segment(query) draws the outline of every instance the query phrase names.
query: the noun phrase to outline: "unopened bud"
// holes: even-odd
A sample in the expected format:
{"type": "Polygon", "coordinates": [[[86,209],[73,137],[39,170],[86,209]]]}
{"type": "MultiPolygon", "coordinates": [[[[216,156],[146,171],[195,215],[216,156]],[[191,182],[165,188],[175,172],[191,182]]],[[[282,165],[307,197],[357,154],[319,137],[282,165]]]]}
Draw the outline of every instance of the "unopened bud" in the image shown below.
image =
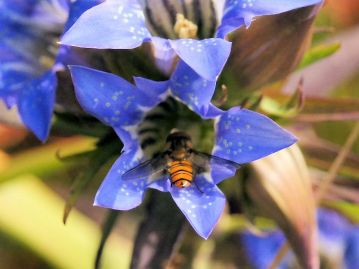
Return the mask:
{"type": "Polygon", "coordinates": [[[310,180],[308,170],[301,152],[297,145],[288,148],[252,163],[255,172],[255,176],[249,179],[246,185],[246,190],[255,209],[261,215],[273,219],[284,232],[302,267],[308,269],[315,269],[319,268],[319,259],[317,249],[317,232],[315,216],[315,203],[310,180]]]}

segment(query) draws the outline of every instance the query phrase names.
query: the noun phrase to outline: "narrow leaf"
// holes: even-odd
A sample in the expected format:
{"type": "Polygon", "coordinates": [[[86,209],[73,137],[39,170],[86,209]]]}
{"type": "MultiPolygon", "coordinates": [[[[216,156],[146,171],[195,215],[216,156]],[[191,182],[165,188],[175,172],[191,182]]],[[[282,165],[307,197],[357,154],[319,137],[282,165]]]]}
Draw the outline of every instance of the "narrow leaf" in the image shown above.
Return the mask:
{"type": "Polygon", "coordinates": [[[111,143],[102,147],[101,147],[94,151],[88,163],[88,165],[84,172],[80,174],[78,178],[75,181],[71,189],[70,195],[66,201],[63,217],[64,224],[66,224],[67,219],[72,208],[76,203],[80,195],[83,193],[99,171],[108,161],[113,161],[112,157],[118,155],[121,149],[118,144],[113,144],[111,143]]]}
{"type": "Polygon", "coordinates": [[[299,66],[299,70],[318,61],[330,56],[336,52],[341,47],[340,43],[335,43],[331,44],[322,44],[312,48],[305,54],[299,66]]]}
{"type": "Polygon", "coordinates": [[[65,155],[69,155],[93,149],[95,144],[96,140],[92,138],[80,137],[59,139],[52,143],[33,148],[11,155],[9,165],[0,170],[0,182],[8,180],[24,174],[33,174],[39,176],[51,175],[57,172],[68,168],[77,163],[69,163],[63,162],[55,155],[58,153],[65,155]]]}

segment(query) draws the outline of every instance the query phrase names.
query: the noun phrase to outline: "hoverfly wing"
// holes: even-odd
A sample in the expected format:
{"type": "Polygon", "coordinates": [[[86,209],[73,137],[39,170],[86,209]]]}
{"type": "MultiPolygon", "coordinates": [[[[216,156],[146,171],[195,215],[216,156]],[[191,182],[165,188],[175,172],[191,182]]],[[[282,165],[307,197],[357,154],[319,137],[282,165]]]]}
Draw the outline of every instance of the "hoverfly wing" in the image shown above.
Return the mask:
{"type": "Polygon", "coordinates": [[[122,179],[125,180],[136,180],[143,179],[154,180],[161,177],[165,172],[166,164],[167,164],[166,155],[167,154],[163,153],[158,156],[139,164],[133,168],[129,170],[122,175],[122,179]]]}
{"type": "Polygon", "coordinates": [[[237,163],[226,159],[209,154],[192,150],[192,162],[196,169],[196,173],[199,174],[210,170],[210,166],[213,169],[221,169],[226,168],[231,170],[234,169],[236,170],[240,168],[240,164],[237,163]]]}

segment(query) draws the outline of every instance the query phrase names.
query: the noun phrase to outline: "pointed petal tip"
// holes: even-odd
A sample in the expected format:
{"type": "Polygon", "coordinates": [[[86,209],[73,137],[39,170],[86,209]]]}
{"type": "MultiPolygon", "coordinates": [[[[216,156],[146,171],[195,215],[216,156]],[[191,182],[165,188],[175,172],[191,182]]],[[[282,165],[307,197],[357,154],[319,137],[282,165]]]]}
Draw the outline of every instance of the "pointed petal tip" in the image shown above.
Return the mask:
{"type": "Polygon", "coordinates": [[[49,130],[50,132],[49,127],[47,130],[40,132],[36,132],[33,130],[32,130],[37,138],[44,144],[44,142],[45,144],[47,140],[49,135],[49,130]]]}
{"type": "Polygon", "coordinates": [[[209,236],[210,236],[211,232],[207,234],[201,234],[197,232],[199,236],[203,238],[204,240],[208,240],[209,236]]]}
{"type": "Polygon", "coordinates": [[[209,81],[216,81],[225,65],[230,54],[232,43],[226,40],[219,38],[209,38],[211,39],[199,40],[185,39],[171,40],[169,41],[172,48],[183,61],[189,66],[199,75],[203,78],[209,81]]]}
{"type": "Polygon", "coordinates": [[[207,240],[213,231],[220,218],[225,206],[225,199],[224,195],[217,186],[210,183],[204,178],[200,177],[196,178],[198,185],[206,190],[205,194],[199,192],[195,187],[191,186],[185,190],[179,190],[175,188],[170,191],[173,199],[188,221],[197,234],[204,239],[207,240]]]}

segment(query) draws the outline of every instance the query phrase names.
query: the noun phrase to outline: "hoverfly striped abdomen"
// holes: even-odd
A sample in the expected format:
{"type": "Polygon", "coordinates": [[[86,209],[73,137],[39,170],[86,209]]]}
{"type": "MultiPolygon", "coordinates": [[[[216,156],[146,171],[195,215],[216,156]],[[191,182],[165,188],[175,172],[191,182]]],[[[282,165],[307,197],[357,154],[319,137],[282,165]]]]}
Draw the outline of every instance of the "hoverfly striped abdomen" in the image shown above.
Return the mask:
{"type": "Polygon", "coordinates": [[[167,166],[167,170],[171,180],[171,185],[174,185],[180,188],[184,188],[190,186],[193,180],[193,166],[191,161],[187,160],[179,160],[177,161],[172,161],[168,162],[167,166]]]}

